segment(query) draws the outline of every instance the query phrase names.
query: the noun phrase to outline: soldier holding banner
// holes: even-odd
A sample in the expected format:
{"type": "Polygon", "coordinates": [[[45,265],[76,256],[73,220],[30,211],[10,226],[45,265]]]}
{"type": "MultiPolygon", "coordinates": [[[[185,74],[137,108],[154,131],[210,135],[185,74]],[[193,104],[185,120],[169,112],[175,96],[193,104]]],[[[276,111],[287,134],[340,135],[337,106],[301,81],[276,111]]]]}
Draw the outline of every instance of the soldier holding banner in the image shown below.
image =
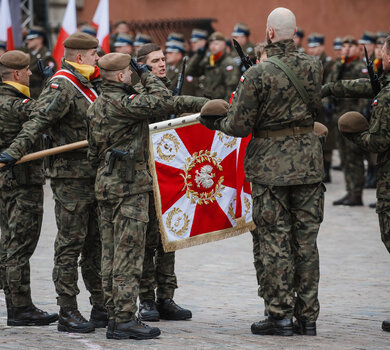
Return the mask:
{"type": "MultiPolygon", "coordinates": [[[[96,170],[91,167],[87,160],[86,149],[63,153],[55,157],[48,170],[55,201],[55,212],[58,230],[55,245],[53,280],[58,295],[57,303],[60,307],[58,330],[62,331],[86,333],[93,331],[97,327],[105,327],[108,321],[106,312],[103,307],[103,295],[101,283],[101,242],[98,228],[94,184],[96,170]],[[93,306],[90,321],[86,320],[78,310],[76,296],[80,293],[77,285],[78,273],[78,260],[81,254],[80,267],[86,287],[91,294],[90,301],[93,306]]],[[[12,144],[2,154],[0,162],[10,164],[32,150],[33,145],[42,134],[50,128],[50,134],[54,147],[86,139],[85,117],[87,109],[96,98],[95,83],[99,81],[96,67],[98,39],[84,33],[74,33],[64,41],[65,53],[61,68],[47,84],[30,116],[31,120],[25,123],[22,130],[12,144]]]]}

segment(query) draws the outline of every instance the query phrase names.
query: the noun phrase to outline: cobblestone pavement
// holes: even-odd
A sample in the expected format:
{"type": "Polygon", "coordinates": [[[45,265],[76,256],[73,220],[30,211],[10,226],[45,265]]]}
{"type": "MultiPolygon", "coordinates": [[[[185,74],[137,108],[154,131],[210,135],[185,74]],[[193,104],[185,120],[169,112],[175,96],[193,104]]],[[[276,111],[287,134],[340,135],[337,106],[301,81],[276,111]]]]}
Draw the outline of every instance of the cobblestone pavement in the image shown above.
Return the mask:
{"type": "MultiPolygon", "coordinates": [[[[7,327],[4,295],[0,291],[0,349],[73,349],[77,350],[126,349],[285,349],[324,349],[329,350],[344,349],[390,349],[390,334],[381,330],[382,319],[390,318],[390,281],[389,274],[390,258],[381,241],[377,217],[374,210],[367,205],[375,200],[375,190],[364,190],[364,207],[349,208],[332,206],[332,201],[344,195],[344,186],[341,172],[333,171],[333,183],[327,186],[325,217],[318,240],[321,264],[320,300],[321,310],[317,325],[317,337],[294,336],[290,337],[256,336],[250,333],[250,324],[260,319],[263,312],[263,303],[257,296],[256,279],[252,263],[251,238],[249,233],[230,239],[178,251],[176,267],[179,284],[175,297],[177,303],[192,310],[194,319],[187,321],[162,321],[153,324],[161,328],[162,333],[159,339],[142,341],[126,340],[106,340],[105,330],[100,329],[93,333],[84,335],[62,333],[57,331],[56,325],[40,327],[7,327]]],[[[44,226],[38,247],[32,259],[32,282],[33,300],[38,307],[51,312],[57,312],[54,287],[50,277],[53,264],[53,247],[56,230],[53,205],[50,188],[46,186],[44,226]]],[[[81,312],[89,318],[90,307],[83,283],[79,281],[81,293],[78,299],[81,312]]]]}

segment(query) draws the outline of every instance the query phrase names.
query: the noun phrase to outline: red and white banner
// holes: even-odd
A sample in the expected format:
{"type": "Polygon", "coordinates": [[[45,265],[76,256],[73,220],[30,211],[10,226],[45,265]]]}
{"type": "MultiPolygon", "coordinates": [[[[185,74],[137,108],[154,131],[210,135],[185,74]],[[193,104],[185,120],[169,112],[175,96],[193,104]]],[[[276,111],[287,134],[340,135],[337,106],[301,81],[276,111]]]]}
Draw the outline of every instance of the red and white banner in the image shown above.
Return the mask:
{"type": "MultiPolygon", "coordinates": [[[[228,136],[219,131],[212,131],[203,126],[198,121],[190,124],[156,131],[151,128],[151,138],[150,167],[153,177],[156,209],[159,219],[163,245],[165,251],[172,251],[183,248],[235,236],[247,231],[252,221],[252,203],[249,185],[244,178],[243,163],[240,154],[245,153],[245,149],[240,151],[241,139],[228,136]]],[[[247,143],[243,142],[245,148],[247,143]]]]}
{"type": "Polygon", "coordinates": [[[61,65],[61,59],[64,55],[64,50],[63,41],[69,36],[77,31],[76,1],[77,0],[69,0],[66,8],[65,13],[60,31],[57,40],[57,42],[53,51],[53,57],[57,64],[57,68],[60,69],[61,65]]]}
{"type": "Polygon", "coordinates": [[[9,4],[9,0],[1,0],[0,9],[0,40],[6,42],[6,49],[7,51],[12,50],[14,50],[14,43],[12,27],[12,22],[10,9],[9,4]]]}
{"type": "Polygon", "coordinates": [[[97,38],[99,41],[101,47],[105,53],[110,53],[110,36],[109,13],[109,0],[100,0],[99,4],[93,17],[92,23],[97,29],[97,38]]]}

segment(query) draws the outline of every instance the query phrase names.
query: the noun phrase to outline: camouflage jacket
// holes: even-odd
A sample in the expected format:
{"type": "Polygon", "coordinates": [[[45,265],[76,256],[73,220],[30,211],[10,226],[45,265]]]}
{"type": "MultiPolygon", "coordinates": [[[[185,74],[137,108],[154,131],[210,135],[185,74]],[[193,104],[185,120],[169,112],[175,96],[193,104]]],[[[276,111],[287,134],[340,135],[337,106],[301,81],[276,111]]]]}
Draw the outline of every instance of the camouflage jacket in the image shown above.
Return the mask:
{"type": "MultiPolygon", "coordinates": [[[[12,142],[22,128],[23,123],[29,120],[29,115],[35,107],[34,101],[30,99],[11,85],[0,83],[0,152],[4,151],[12,142]]],[[[28,162],[16,165],[12,168],[6,171],[0,171],[0,188],[13,188],[19,185],[42,184],[45,182],[42,164],[42,160],[35,160],[37,161],[28,162]]],[[[40,150],[41,143],[39,138],[33,148],[35,152],[40,150]]]]}
{"type": "MultiPolygon", "coordinates": [[[[170,89],[173,91],[177,85],[179,75],[182,71],[183,64],[182,60],[178,65],[174,66],[167,65],[166,77],[171,81],[170,89]]],[[[183,83],[182,89],[181,91],[181,95],[185,95],[196,96],[197,82],[198,81],[191,76],[190,76],[185,73],[185,77],[183,83]]]]}
{"type": "Polygon", "coordinates": [[[114,200],[119,197],[123,197],[152,190],[152,179],[147,168],[149,148],[149,116],[163,116],[184,111],[197,112],[208,99],[201,98],[189,105],[183,96],[172,97],[171,93],[164,85],[162,81],[150,73],[142,75],[141,81],[145,86],[145,93],[138,94],[132,86],[117,82],[107,81],[102,85],[103,92],[88,110],[88,159],[97,170],[97,175],[95,185],[96,196],[99,201],[114,200]],[[117,160],[114,164],[114,168],[111,175],[106,175],[105,163],[106,153],[114,148],[123,151],[131,151],[134,155],[132,160],[130,159],[129,165],[121,164],[123,160],[117,160]],[[124,179],[125,173],[135,171],[132,181],[124,179]]]}
{"type": "MultiPolygon", "coordinates": [[[[284,72],[267,60],[246,71],[241,79],[226,118],[220,119],[215,123],[218,129],[230,135],[243,138],[253,132],[267,130],[278,130],[296,127],[309,127],[313,125],[314,119],[307,106],[303,101],[296,89],[284,72]]],[[[259,138],[253,137],[248,145],[244,162],[246,177],[248,181],[260,184],[280,186],[307,184],[321,182],[323,175],[322,149],[319,139],[312,131],[301,135],[259,138]]],[[[284,40],[266,46],[267,57],[275,56],[287,64],[300,80],[311,98],[315,114],[320,113],[321,107],[320,91],[322,76],[322,66],[317,58],[298,52],[292,40],[284,40]]]]}
{"type": "Polygon", "coordinates": [[[210,64],[210,55],[203,57],[199,54],[195,54],[188,63],[187,74],[191,76],[200,76],[204,75],[203,86],[203,96],[212,99],[224,99],[229,102],[231,94],[235,90],[241,74],[240,68],[236,65],[233,59],[224,52],[220,59],[216,61],[212,67],[210,64]]]}
{"type": "MultiPolygon", "coordinates": [[[[32,144],[45,133],[50,135],[54,147],[84,140],[86,139],[87,132],[86,121],[86,112],[90,104],[80,91],[68,80],[60,77],[56,77],[47,83],[45,88],[36,103],[35,109],[30,116],[31,120],[24,124],[22,131],[7,150],[8,154],[17,159],[32,150],[32,144]]],[[[47,172],[49,177],[58,178],[95,178],[95,172],[87,160],[87,149],[82,149],[74,151],[63,153],[56,156],[47,172]]],[[[94,88],[93,83],[89,81],[77,71],[74,67],[63,61],[62,68],[71,71],[85,87],[94,88]]],[[[96,83],[100,82],[100,79],[96,79],[96,83]]]]}
{"type": "Polygon", "coordinates": [[[346,136],[363,149],[370,152],[378,153],[376,178],[377,182],[377,196],[378,200],[377,211],[379,212],[387,208],[381,208],[381,199],[390,200],[390,72],[386,72],[381,78],[381,90],[378,95],[374,97],[370,81],[369,79],[360,79],[356,80],[342,81],[332,84],[327,84],[326,88],[328,94],[330,92],[337,96],[350,97],[374,98],[371,104],[372,108],[369,124],[369,130],[364,132],[351,135],[346,134],[346,136]]]}
{"type": "Polygon", "coordinates": [[[328,56],[324,53],[323,52],[319,58],[322,64],[323,68],[323,78],[322,83],[324,84],[327,80],[328,82],[328,77],[329,77],[332,71],[333,66],[335,62],[332,59],[332,58],[328,56]]]}

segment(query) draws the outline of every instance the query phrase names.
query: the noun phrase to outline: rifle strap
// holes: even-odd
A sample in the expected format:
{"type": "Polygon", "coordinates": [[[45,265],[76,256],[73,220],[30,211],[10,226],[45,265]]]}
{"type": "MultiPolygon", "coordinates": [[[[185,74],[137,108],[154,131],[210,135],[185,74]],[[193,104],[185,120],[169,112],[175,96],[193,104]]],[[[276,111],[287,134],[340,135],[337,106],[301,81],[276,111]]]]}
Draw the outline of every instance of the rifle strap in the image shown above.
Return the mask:
{"type": "Polygon", "coordinates": [[[270,57],[266,60],[272,63],[281,69],[287,76],[293,84],[296,89],[301,97],[304,103],[308,105],[310,112],[312,112],[310,104],[309,105],[310,99],[309,95],[307,92],[302,83],[297,77],[294,73],[287,65],[277,58],[273,56],[274,57],[270,57]]]}

